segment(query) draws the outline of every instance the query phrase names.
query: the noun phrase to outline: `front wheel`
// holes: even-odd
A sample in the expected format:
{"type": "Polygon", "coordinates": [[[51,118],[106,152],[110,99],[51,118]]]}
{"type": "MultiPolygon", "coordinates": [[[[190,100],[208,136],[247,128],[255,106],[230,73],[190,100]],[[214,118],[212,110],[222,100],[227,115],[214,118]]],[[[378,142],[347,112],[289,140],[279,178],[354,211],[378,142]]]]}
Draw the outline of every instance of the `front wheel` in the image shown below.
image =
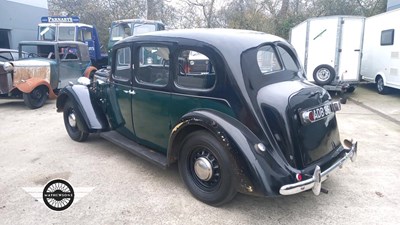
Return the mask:
{"type": "Polygon", "coordinates": [[[28,93],[23,93],[23,97],[25,105],[27,105],[29,108],[34,109],[42,107],[46,101],[48,97],[48,91],[47,87],[43,86],[38,86],[40,87],[36,87],[32,92],[28,93]]]}
{"type": "Polygon", "coordinates": [[[77,109],[76,109],[71,101],[67,101],[67,103],[65,104],[63,112],[64,122],[67,132],[71,139],[72,139],[78,142],[82,142],[86,140],[87,140],[89,134],[82,129],[83,120],[81,118],[77,113],[77,109]]]}
{"type": "Polygon", "coordinates": [[[234,172],[236,163],[226,147],[219,142],[213,135],[205,131],[197,131],[190,134],[184,139],[179,158],[178,168],[182,179],[194,197],[207,204],[216,206],[226,203],[232,199],[237,194],[236,185],[236,178],[234,172]]]}

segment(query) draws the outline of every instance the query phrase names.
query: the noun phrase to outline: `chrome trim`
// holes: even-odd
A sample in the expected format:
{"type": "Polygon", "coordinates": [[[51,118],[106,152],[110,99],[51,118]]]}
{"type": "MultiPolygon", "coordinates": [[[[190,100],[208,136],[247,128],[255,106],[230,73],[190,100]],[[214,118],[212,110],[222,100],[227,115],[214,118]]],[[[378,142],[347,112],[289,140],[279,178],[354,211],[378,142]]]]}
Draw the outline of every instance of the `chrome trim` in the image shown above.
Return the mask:
{"type": "Polygon", "coordinates": [[[345,149],[346,153],[345,156],[338,161],[333,165],[326,170],[322,172],[320,171],[320,167],[316,165],[316,169],[314,171],[313,177],[309,179],[295,183],[282,186],[279,191],[281,195],[291,195],[306,191],[307,190],[313,189],[313,193],[316,195],[319,195],[321,188],[321,183],[325,181],[329,176],[332,172],[339,168],[342,168],[343,164],[349,159],[353,162],[356,160],[357,152],[357,142],[352,142],[351,149],[345,149]]]}

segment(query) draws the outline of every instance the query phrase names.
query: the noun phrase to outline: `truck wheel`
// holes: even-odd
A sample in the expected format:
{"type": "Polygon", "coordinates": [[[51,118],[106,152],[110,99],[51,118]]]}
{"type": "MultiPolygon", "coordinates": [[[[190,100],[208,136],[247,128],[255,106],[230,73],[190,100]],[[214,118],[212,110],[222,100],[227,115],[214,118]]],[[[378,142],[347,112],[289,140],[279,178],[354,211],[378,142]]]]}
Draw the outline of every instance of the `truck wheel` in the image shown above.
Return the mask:
{"type": "Polygon", "coordinates": [[[29,108],[34,109],[42,107],[46,101],[48,97],[48,91],[47,87],[43,86],[38,86],[40,87],[36,87],[32,92],[28,93],[23,93],[23,97],[25,105],[27,105],[29,108]]]}
{"type": "Polygon", "coordinates": [[[194,197],[207,204],[216,206],[226,203],[232,199],[237,194],[236,185],[236,178],[234,174],[235,162],[233,158],[225,147],[212,135],[205,131],[197,131],[190,134],[184,139],[180,153],[178,165],[179,171],[182,179],[194,197]]]}
{"type": "Polygon", "coordinates": [[[331,66],[327,65],[321,65],[317,67],[316,67],[313,73],[313,77],[317,85],[325,85],[329,84],[334,80],[335,76],[336,75],[334,70],[331,66]]]}
{"type": "Polygon", "coordinates": [[[376,86],[378,93],[383,95],[388,93],[388,86],[387,88],[384,84],[384,81],[382,77],[380,76],[379,75],[376,79],[376,86]]]}
{"type": "Polygon", "coordinates": [[[64,124],[66,128],[67,132],[71,139],[72,139],[78,142],[83,142],[83,141],[87,140],[89,134],[86,132],[80,127],[83,121],[77,113],[72,102],[68,100],[65,105],[63,110],[64,124]]]}

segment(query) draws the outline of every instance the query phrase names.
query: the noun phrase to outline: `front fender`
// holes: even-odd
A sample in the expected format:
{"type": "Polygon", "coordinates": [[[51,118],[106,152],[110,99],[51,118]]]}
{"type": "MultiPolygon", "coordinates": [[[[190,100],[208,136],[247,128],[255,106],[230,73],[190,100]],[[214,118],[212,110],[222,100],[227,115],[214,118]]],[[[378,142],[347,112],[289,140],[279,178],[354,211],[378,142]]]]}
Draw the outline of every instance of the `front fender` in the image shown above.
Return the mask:
{"type": "Polygon", "coordinates": [[[25,93],[30,93],[37,87],[42,85],[47,87],[49,92],[49,97],[50,99],[54,99],[57,98],[50,85],[46,80],[40,78],[36,78],[35,77],[27,79],[23,82],[16,84],[15,88],[16,88],[22,92],[25,93]]]}
{"type": "Polygon", "coordinates": [[[85,131],[91,133],[101,131],[105,131],[109,129],[109,125],[107,119],[100,106],[95,102],[91,101],[90,93],[88,87],[83,85],[74,85],[72,86],[68,85],[60,91],[56,104],[57,110],[58,112],[62,112],[65,104],[68,100],[71,100],[81,117],[84,121],[86,126],[84,127],[85,131]]]}
{"type": "Polygon", "coordinates": [[[270,144],[260,140],[256,135],[244,125],[237,120],[220,112],[212,110],[199,110],[184,115],[179,123],[174,128],[170,137],[170,144],[168,152],[168,159],[170,163],[176,160],[179,156],[178,152],[180,148],[177,144],[181,142],[186,134],[194,129],[206,129],[214,134],[218,138],[229,145],[234,146],[232,152],[238,164],[241,174],[238,174],[240,177],[239,191],[251,194],[266,196],[279,195],[279,188],[293,179],[289,169],[289,166],[271,146],[270,144]],[[255,146],[262,142],[266,147],[266,151],[262,152],[255,146]]]}

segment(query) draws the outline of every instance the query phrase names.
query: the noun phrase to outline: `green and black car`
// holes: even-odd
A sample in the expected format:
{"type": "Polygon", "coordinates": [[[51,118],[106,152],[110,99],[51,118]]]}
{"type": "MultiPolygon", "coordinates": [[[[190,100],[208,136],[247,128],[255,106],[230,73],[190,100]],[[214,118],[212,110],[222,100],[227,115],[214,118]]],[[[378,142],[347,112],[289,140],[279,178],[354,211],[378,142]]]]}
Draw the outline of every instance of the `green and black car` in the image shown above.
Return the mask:
{"type": "Polygon", "coordinates": [[[197,199],[211,205],[218,205],[228,202],[239,192],[260,196],[290,195],[312,189],[317,196],[322,191],[321,184],[331,172],[340,167],[348,159],[355,160],[358,143],[346,140],[341,144],[335,112],[340,110],[340,102],[334,102],[325,90],[306,81],[294,50],[284,39],[261,32],[223,29],[196,29],[163,31],[128,37],[113,46],[111,71],[99,73],[91,80],[81,80],[79,85],[70,85],[62,90],[57,100],[57,110],[64,113],[64,123],[69,136],[76,141],[85,141],[90,133],[99,133],[102,137],[165,169],[177,162],[181,177],[188,188],[197,199]],[[195,73],[185,68],[185,57],[189,51],[193,55],[201,55],[205,66],[197,67],[195,73]]]}

